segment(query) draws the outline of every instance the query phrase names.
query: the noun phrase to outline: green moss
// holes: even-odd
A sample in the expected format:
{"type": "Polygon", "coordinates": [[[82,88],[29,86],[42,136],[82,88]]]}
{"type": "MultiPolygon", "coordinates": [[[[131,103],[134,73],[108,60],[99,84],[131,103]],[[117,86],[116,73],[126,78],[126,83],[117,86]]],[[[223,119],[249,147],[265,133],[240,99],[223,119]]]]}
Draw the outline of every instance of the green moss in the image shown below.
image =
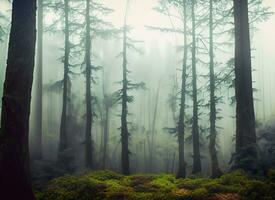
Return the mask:
{"type": "Polygon", "coordinates": [[[104,170],[106,171],[99,171],[88,173],[84,176],[88,176],[90,178],[102,181],[109,180],[120,180],[124,178],[122,175],[108,170],[104,170]]]}
{"type": "Polygon", "coordinates": [[[201,199],[206,197],[210,195],[209,194],[208,191],[204,188],[199,188],[197,189],[196,189],[192,191],[191,192],[191,197],[195,198],[196,199],[201,199]]]}
{"type": "Polygon", "coordinates": [[[162,175],[160,176],[159,176],[151,182],[152,187],[158,188],[160,190],[164,192],[170,192],[175,189],[177,188],[176,181],[175,177],[171,175],[162,175]]]}
{"type": "Polygon", "coordinates": [[[143,175],[125,176],[109,171],[103,171],[87,173],[81,176],[66,176],[58,178],[50,182],[43,192],[36,192],[35,194],[38,200],[189,200],[212,199],[216,199],[220,196],[225,196],[227,195],[244,197],[250,200],[271,200],[275,199],[275,183],[273,182],[273,172],[271,171],[267,181],[262,181],[253,179],[245,175],[243,171],[239,170],[225,175],[218,179],[197,178],[177,179],[172,175],[143,175]]]}
{"type": "Polygon", "coordinates": [[[259,199],[264,200],[268,200],[275,199],[275,184],[271,183],[264,182],[255,180],[250,180],[252,181],[248,181],[244,187],[240,190],[240,194],[246,197],[250,199],[248,200],[257,200],[259,199]]]}
{"type": "Polygon", "coordinates": [[[209,181],[209,179],[200,178],[196,179],[186,178],[188,179],[182,179],[178,181],[178,186],[179,188],[183,188],[191,190],[197,189],[201,187],[203,187],[201,186],[209,181]]]}
{"type": "Polygon", "coordinates": [[[112,200],[128,199],[134,191],[133,188],[126,186],[122,185],[118,180],[109,180],[105,181],[107,188],[105,195],[106,197],[104,198],[112,200]]]}
{"type": "Polygon", "coordinates": [[[145,193],[143,192],[153,192],[157,190],[158,188],[152,186],[151,182],[156,178],[155,176],[147,175],[135,175],[130,177],[129,186],[135,188],[133,189],[137,192],[145,193]]]}
{"type": "Polygon", "coordinates": [[[239,187],[232,185],[224,185],[219,182],[219,180],[211,180],[208,182],[203,184],[202,187],[204,187],[210,194],[214,194],[218,193],[222,194],[223,193],[237,193],[239,191],[239,187]]]}
{"type": "Polygon", "coordinates": [[[226,185],[233,185],[240,186],[244,185],[248,180],[249,182],[249,179],[245,173],[245,172],[241,170],[237,170],[231,173],[227,174],[226,174],[220,177],[222,178],[219,179],[221,184],[226,185]]]}
{"type": "Polygon", "coordinates": [[[101,198],[106,187],[105,184],[96,180],[92,180],[86,177],[85,177],[64,176],[56,179],[50,182],[49,185],[43,193],[39,199],[46,200],[97,200],[101,199],[101,198]]]}

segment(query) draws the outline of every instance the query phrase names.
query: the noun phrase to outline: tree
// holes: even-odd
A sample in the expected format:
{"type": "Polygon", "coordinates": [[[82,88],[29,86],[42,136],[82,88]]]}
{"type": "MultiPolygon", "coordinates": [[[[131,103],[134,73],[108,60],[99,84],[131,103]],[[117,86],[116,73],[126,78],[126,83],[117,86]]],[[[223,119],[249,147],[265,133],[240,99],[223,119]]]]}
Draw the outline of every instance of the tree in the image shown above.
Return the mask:
{"type": "Polygon", "coordinates": [[[200,149],[200,139],[198,121],[198,110],[197,89],[197,76],[196,61],[197,63],[196,56],[196,22],[195,9],[196,1],[192,0],[191,3],[192,26],[192,80],[193,92],[192,96],[193,100],[193,106],[192,127],[192,131],[193,151],[193,168],[192,173],[197,173],[201,172],[201,168],[200,149]]]}
{"type": "Polygon", "coordinates": [[[86,77],[86,116],[85,143],[86,143],[85,148],[86,150],[85,155],[86,167],[91,168],[93,167],[92,143],[92,138],[91,134],[92,126],[92,106],[91,85],[91,67],[92,69],[91,60],[91,31],[90,12],[91,2],[90,0],[86,0],[86,14],[85,18],[86,22],[86,27],[85,54],[85,61],[86,67],[85,71],[86,77]]]}
{"type": "Polygon", "coordinates": [[[178,125],[178,135],[179,155],[179,165],[177,177],[180,178],[185,178],[186,174],[186,166],[184,152],[184,140],[185,130],[184,126],[185,116],[185,101],[186,85],[186,81],[187,73],[186,75],[187,67],[187,52],[188,48],[187,39],[187,4],[186,0],[183,0],[183,7],[184,27],[184,51],[182,67],[182,78],[180,104],[180,111],[178,125]]]}
{"type": "Polygon", "coordinates": [[[126,175],[130,175],[129,151],[129,135],[127,121],[127,117],[128,111],[127,107],[128,97],[127,90],[128,86],[127,73],[128,73],[127,66],[127,15],[129,3],[129,0],[127,0],[126,5],[126,9],[124,18],[123,37],[123,65],[122,63],[123,71],[122,92],[122,104],[121,125],[121,140],[122,146],[121,159],[121,163],[122,173],[126,175]]]}
{"type": "Polygon", "coordinates": [[[12,199],[24,199],[33,200],[35,199],[32,191],[29,164],[29,151],[28,144],[29,120],[31,93],[33,77],[35,50],[36,32],[36,0],[30,0],[22,1],[20,0],[14,0],[12,7],[12,23],[9,44],[8,56],[2,103],[2,113],[0,139],[0,178],[1,197],[12,199]]]}
{"type": "Polygon", "coordinates": [[[216,132],[217,134],[216,125],[216,104],[217,100],[215,95],[216,85],[216,80],[214,66],[214,51],[213,30],[213,0],[209,0],[209,12],[210,10],[209,17],[209,56],[210,62],[209,66],[210,86],[210,138],[209,149],[210,153],[211,169],[211,174],[214,178],[218,177],[222,174],[220,169],[219,166],[216,148],[216,132]]]}
{"type": "Polygon", "coordinates": [[[246,170],[254,170],[254,164],[255,159],[257,160],[256,140],[255,121],[254,106],[253,97],[252,80],[251,59],[250,36],[249,26],[248,11],[248,1],[246,0],[241,1],[237,0],[234,0],[235,41],[235,80],[236,108],[236,146],[235,167],[242,168],[246,170]]]}
{"type": "Polygon", "coordinates": [[[121,151],[121,170],[124,175],[129,175],[130,173],[130,166],[129,153],[130,155],[129,146],[129,140],[130,134],[128,128],[128,123],[127,119],[128,113],[128,103],[132,103],[134,99],[133,96],[128,95],[128,92],[132,90],[143,89],[145,88],[145,84],[143,82],[139,83],[134,83],[130,80],[128,79],[128,75],[130,72],[128,69],[128,62],[127,58],[128,54],[128,48],[133,49],[139,51],[135,45],[132,43],[138,43],[141,41],[136,41],[132,39],[128,36],[129,28],[127,24],[127,18],[129,7],[129,0],[126,0],[126,7],[124,19],[124,25],[122,29],[122,33],[123,49],[121,54],[122,56],[122,89],[118,91],[118,95],[122,105],[121,120],[121,142],[122,146],[121,151]]]}
{"type": "Polygon", "coordinates": [[[63,159],[62,157],[62,153],[68,148],[68,144],[67,125],[67,113],[68,107],[69,85],[69,65],[70,45],[70,41],[69,20],[69,0],[64,0],[64,9],[65,19],[64,17],[65,25],[65,31],[64,29],[65,37],[65,45],[63,63],[64,61],[64,66],[63,87],[63,102],[61,120],[60,129],[59,150],[58,158],[61,163],[63,159]]]}
{"type": "Polygon", "coordinates": [[[95,97],[92,96],[91,87],[93,86],[92,83],[97,84],[94,80],[94,75],[97,70],[101,69],[101,66],[96,66],[92,63],[91,59],[92,53],[92,42],[94,38],[98,37],[107,38],[113,36],[117,31],[113,28],[112,24],[105,21],[99,16],[106,15],[110,14],[113,10],[109,8],[104,6],[104,5],[90,0],[86,0],[85,23],[86,27],[85,28],[85,40],[84,38],[85,43],[84,47],[85,55],[84,64],[85,62],[85,68],[84,72],[86,81],[86,128],[85,132],[86,154],[85,159],[86,163],[86,167],[90,168],[94,168],[93,154],[92,133],[93,115],[94,111],[92,102],[94,102],[95,97]]]}

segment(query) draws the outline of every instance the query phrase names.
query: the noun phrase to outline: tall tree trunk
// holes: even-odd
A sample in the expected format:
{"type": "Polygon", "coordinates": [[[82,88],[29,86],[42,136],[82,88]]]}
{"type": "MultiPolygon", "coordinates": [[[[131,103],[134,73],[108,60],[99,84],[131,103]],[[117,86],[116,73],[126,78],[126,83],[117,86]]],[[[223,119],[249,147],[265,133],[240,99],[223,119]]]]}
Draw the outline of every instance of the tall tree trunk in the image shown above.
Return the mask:
{"type": "Polygon", "coordinates": [[[67,125],[67,115],[68,107],[69,81],[69,56],[70,52],[69,31],[69,0],[64,0],[65,8],[64,6],[65,18],[65,44],[64,63],[64,68],[63,87],[63,101],[62,112],[60,128],[59,153],[58,158],[62,163],[62,156],[60,155],[64,150],[68,148],[68,144],[67,125]]]}
{"type": "Polygon", "coordinates": [[[214,61],[214,57],[213,36],[213,0],[209,0],[210,6],[209,4],[210,8],[209,7],[210,12],[209,19],[209,35],[210,39],[209,44],[210,44],[209,48],[210,66],[209,64],[210,72],[209,71],[210,79],[210,140],[209,147],[211,162],[211,176],[214,178],[221,176],[221,171],[219,167],[219,165],[216,148],[216,105],[215,90],[216,88],[215,83],[214,61]]]}
{"type": "Polygon", "coordinates": [[[2,113],[0,139],[0,194],[3,199],[24,199],[33,200],[35,199],[32,191],[29,164],[29,149],[28,145],[29,135],[29,121],[31,94],[33,77],[35,50],[36,32],[36,0],[13,0],[12,22],[9,43],[9,47],[5,81],[2,102],[2,113]]]}
{"type": "Polygon", "coordinates": [[[125,15],[124,21],[123,36],[123,77],[122,98],[122,105],[121,126],[121,141],[122,145],[121,162],[122,173],[125,175],[129,175],[130,174],[129,153],[129,144],[128,146],[129,140],[129,136],[127,120],[128,111],[127,106],[128,96],[127,91],[128,85],[127,72],[128,74],[127,67],[127,26],[126,22],[127,16],[127,12],[129,0],[127,0],[125,15]]]}
{"type": "Polygon", "coordinates": [[[192,130],[193,150],[193,169],[192,173],[200,173],[201,171],[200,149],[200,140],[198,122],[198,111],[197,90],[197,82],[196,61],[196,35],[195,8],[195,1],[197,0],[192,0],[191,7],[192,11],[192,75],[193,95],[193,111],[192,130]]]}
{"type": "MultiPolygon", "coordinates": [[[[234,0],[234,8],[235,30],[235,87],[237,107],[236,108],[236,153],[243,158],[241,158],[236,160],[236,164],[238,167],[242,167],[241,160],[245,159],[247,156],[251,156],[257,159],[257,153],[256,151],[244,154],[244,149],[257,144],[256,143],[255,118],[253,97],[252,80],[251,58],[250,37],[249,29],[248,6],[248,1],[246,0],[238,1],[240,0],[234,0]]],[[[252,167],[253,163],[251,163],[251,166],[246,167],[252,167]]]]}
{"type": "Polygon", "coordinates": [[[93,168],[93,158],[92,149],[93,151],[92,144],[92,137],[91,133],[92,129],[92,106],[91,85],[91,34],[90,30],[91,26],[90,17],[90,1],[92,0],[86,0],[86,33],[85,54],[85,59],[86,69],[85,73],[86,77],[86,128],[85,132],[86,148],[86,167],[91,168],[93,168]]]}
{"type": "Polygon", "coordinates": [[[121,163],[122,167],[122,173],[126,175],[129,175],[130,172],[129,167],[129,152],[128,145],[129,135],[127,121],[127,116],[128,112],[127,107],[127,89],[128,85],[127,74],[127,57],[126,59],[127,54],[126,42],[126,25],[124,26],[123,37],[123,80],[122,99],[122,108],[121,123],[121,127],[122,147],[122,159],[121,163]]]}
{"type": "Polygon", "coordinates": [[[184,140],[185,130],[184,126],[185,116],[185,101],[186,85],[186,81],[187,61],[187,49],[188,51],[187,42],[187,15],[186,0],[183,0],[184,24],[184,51],[182,69],[182,78],[181,93],[181,97],[180,112],[178,126],[178,133],[179,157],[179,165],[178,169],[177,178],[185,178],[186,176],[186,167],[184,151],[184,140]]]}
{"type": "Polygon", "coordinates": [[[32,147],[32,159],[37,160],[42,159],[42,137],[43,133],[42,124],[42,116],[43,110],[42,112],[43,84],[43,0],[38,0],[37,25],[38,29],[37,30],[37,48],[36,71],[35,90],[35,94],[34,125],[34,135],[32,147]]]}

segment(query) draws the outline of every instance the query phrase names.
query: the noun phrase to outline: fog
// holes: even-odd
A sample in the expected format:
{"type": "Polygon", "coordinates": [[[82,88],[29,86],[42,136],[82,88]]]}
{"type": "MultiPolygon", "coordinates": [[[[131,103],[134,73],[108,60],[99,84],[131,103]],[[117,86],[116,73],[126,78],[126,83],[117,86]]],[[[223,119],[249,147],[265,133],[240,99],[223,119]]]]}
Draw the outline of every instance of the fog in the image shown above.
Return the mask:
{"type": "MultiPolygon", "coordinates": [[[[141,172],[148,171],[146,167],[148,148],[146,141],[150,136],[150,131],[155,128],[155,139],[156,155],[154,159],[154,172],[177,172],[177,137],[169,132],[166,128],[172,128],[176,126],[178,115],[179,101],[177,101],[175,114],[169,105],[169,96],[173,91],[173,87],[177,87],[175,93],[179,93],[182,61],[182,51],[177,50],[183,43],[182,34],[152,30],[147,26],[172,28],[181,26],[179,22],[172,22],[168,17],[153,10],[158,4],[158,0],[139,0],[130,2],[127,20],[127,24],[132,28],[130,37],[143,42],[137,43],[140,52],[130,51],[128,55],[128,69],[131,73],[128,78],[136,82],[143,81],[146,85],[146,89],[130,92],[134,97],[134,102],[128,105],[129,111],[128,119],[131,136],[129,146],[131,154],[131,163],[133,172],[141,172]]],[[[48,91],[48,87],[58,81],[62,80],[63,74],[63,63],[59,60],[63,56],[64,34],[60,31],[56,33],[44,32],[43,63],[43,157],[47,160],[56,160],[62,105],[62,95],[61,90],[53,91],[48,91]]],[[[254,87],[258,90],[254,93],[256,118],[258,123],[274,124],[275,116],[275,108],[273,88],[275,81],[272,77],[275,73],[275,15],[271,15],[268,20],[255,24],[257,30],[251,35],[252,50],[252,60],[254,87]]],[[[95,65],[99,65],[103,68],[95,73],[95,80],[96,84],[92,84],[92,92],[97,98],[99,102],[104,99],[103,86],[106,94],[111,94],[122,87],[117,83],[122,80],[122,58],[118,56],[122,50],[122,41],[120,37],[105,39],[97,38],[92,41],[93,56],[92,61],[95,65]]],[[[222,127],[218,132],[218,154],[221,167],[227,171],[229,161],[234,150],[235,120],[235,105],[230,104],[230,99],[235,91],[225,86],[216,95],[224,97],[223,103],[219,104],[221,119],[217,121],[217,126],[222,127]]],[[[72,90],[71,101],[72,105],[71,110],[75,119],[75,124],[70,124],[77,152],[75,164],[79,170],[83,169],[82,143],[85,126],[85,78],[81,72],[81,66],[76,66],[71,70],[75,73],[71,76],[72,90]]],[[[111,107],[110,116],[110,126],[107,168],[118,172],[120,168],[120,121],[121,103],[111,107]]],[[[123,27],[125,7],[125,0],[102,0],[101,2],[115,11],[104,18],[118,28],[123,27]]],[[[94,106],[95,115],[92,136],[94,143],[96,162],[100,163],[102,143],[102,110],[94,106]]],[[[224,52],[216,51],[216,61],[220,63],[221,69],[226,66],[227,61],[234,56],[234,46],[227,46],[224,52]]],[[[208,160],[208,145],[207,132],[203,134],[202,147],[202,160],[205,173],[209,173],[208,160]]],[[[7,50],[7,37],[0,45],[1,86],[3,83],[7,50]]],[[[208,108],[199,108],[204,113],[200,116],[199,124],[204,127],[209,127],[208,108]]],[[[186,148],[187,169],[191,171],[192,146],[187,141],[186,148]]],[[[10,4],[4,0],[0,0],[0,11],[8,16],[10,12],[10,4]]],[[[53,12],[46,13],[44,19],[45,26],[49,26],[57,14],[53,12]]],[[[271,11],[275,13],[275,0],[263,0],[264,6],[270,7],[271,11]]],[[[36,120],[33,116],[33,112],[35,101],[32,101],[32,107],[30,125],[31,137],[33,133],[33,127],[36,120]]],[[[203,102],[207,103],[210,95],[205,91],[200,91],[198,95],[203,102]]],[[[198,86],[203,87],[208,80],[201,76],[198,80],[198,86]]],[[[207,67],[198,65],[198,74],[206,74],[207,67]]],[[[218,39],[234,43],[233,37],[224,36],[218,39]]],[[[186,111],[188,116],[193,113],[189,106],[186,111]]],[[[187,128],[186,137],[190,136],[191,129],[187,128]]],[[[186,102],[191,105],[191,99],[189,95],[186,102]]],[[[75,59],[83,60],[83,56],[75,59]]],[[[34,85],[36,82],[36,76],[34,76],[34,85]]],[[[201,57],[208,61],[203,54],[201,57]]],[[[36,95],[33,91],[33,100],[36,95]]],[[[187,63],[191,64],[190,58],[187,63]]]]}

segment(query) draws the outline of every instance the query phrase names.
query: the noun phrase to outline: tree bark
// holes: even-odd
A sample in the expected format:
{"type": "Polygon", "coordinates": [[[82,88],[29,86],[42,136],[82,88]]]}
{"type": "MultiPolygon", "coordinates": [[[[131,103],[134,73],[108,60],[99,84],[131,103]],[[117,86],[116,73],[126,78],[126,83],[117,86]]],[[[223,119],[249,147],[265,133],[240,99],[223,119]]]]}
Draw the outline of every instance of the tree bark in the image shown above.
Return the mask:
{"type": "Polygon", "coordinates": [[[29,149],[28,145],[29,133],[29,121],[31,93],[33,77],[35,50],[36,32],[36,0],[13,0],[12,9],[12,22],[9,43],[8,57],[2,102],[2,116],[1,121],[0,144],[0,193],[2,198],[11,200],[20,199],[34,200],[35,199],[32,191],[29,164],[29,149]]]}
{"type": "Polygon", "coordinates": [[[69,75],[69,56],[70,52],[69,31],[69,0],[64,0],[65,26],[65,43],[64,62],[64,68],[63,87],[63,102],[61,119],[60,130],[59,150],[58,158],[62,163],[62,156],[60,155],[64,150],[68,148],[68,143],[67,128],[67,124],[68,96],[69,91],[68,93],[69,87],[68,89],[69,75]]]}
{"type": "Polygon", "coordinates": [[[192,130],[193,150],[193,168],[192,173],[196,174],[201,172],[200,148],[200,140],[198,122],[198,111],[197,90],[197,82],[196,61],[196,35],[195,8],[195,0],[192,0],[191,4],[192,20],[192,76],[193,96],[193,111],[192,130]]]}
{"type": "Polygon", "coordinates": [[[184,141],[185,129],[184,125],[185,117],[185,101],[186,85],[186,81],[187,61],[187,49],[188,51],[187,42],[187,15],[186,0],[183,0],[183,4],[184,26],[184,51],[182,69],[182,76],[181,95],[181,99],[180,110],[178,126],[178,135],[179,155],[179,165],[178,169],[177,178],[185,178],[186,176],[186,167],[184,151],[184,141]]]}
{"type": "Polygon", "coordinates": [[[86,77],[86,128],[85,132],[86,148],[86,167],[92,169],[93,167],[93,155],[92,150],[93,152],[92,141],[92,133],[91,135],[92,127],[92,105],[91,84],[91,67],[92,69],[91,60],[91,35],[90,28],[91,30],[90,13],[90,1],[92,0],[86,0],[86,34],[85,53],[85,57],[86,69],[85,73],[86,77]]]}
{"type": "Polygon", "coordinates": [[[209,19],[209,35],[210,39],[209,44],[209,54],[210,62],[209,66],[210,72],[209,71],[210,81],[210,140],[209,147],[211,162],[211,175],[214,179],[222,175],[221,171],[219,167],[219,165],[216,148],[216,107],[215,88],[216,90],[215,81],[214,60],[214,56],[213,35],[213,0],[209,0],[209,8],[210,12],[209,19]]]}
{"type": "MultiPolygon", "coordinates": [[[[246,0],[238,1],[240,0],[234,0],[234,9],[235,31],[235,89],[237,106],[236,107],[236,153],[240,155],[242,154],[241,151],[245,148],[256,144],[255,118],[253,97],[252,80],[251,57],[250,36],[249,29],[248,6],[248,1],[246,0]]],[[[249,155],[257,158],[257,154],[253,155],[249,155]]],[[[238,165],[239,163],[235,163],[238,165]]]]}

